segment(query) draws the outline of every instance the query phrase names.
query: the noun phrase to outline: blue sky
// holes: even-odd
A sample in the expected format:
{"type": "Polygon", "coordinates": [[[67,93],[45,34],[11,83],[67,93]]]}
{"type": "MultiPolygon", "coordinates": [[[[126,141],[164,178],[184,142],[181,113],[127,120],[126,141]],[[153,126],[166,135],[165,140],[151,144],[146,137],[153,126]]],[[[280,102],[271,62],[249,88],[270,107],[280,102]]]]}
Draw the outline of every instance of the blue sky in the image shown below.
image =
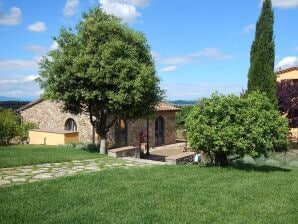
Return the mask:
{"type": "MultiPolygon", "coordinates": [[[[39,97],[42,92],[34,81],[38,74],[38,62],[43,54],[56,47],[52,37],[57,35],[61,26],[72,27],[81,19],[81,13],[86,11],[91,7],[102,7],[106,12],[118,16],[133,29],[143,32],[146,36],[151,48],[156,64],[156,70],[161,79],[161,87],[166,90],[167,99],[196,99],[210,95],[214,91],[239,94],[241,90],[246,88],[250,48],[254,37],[255,25],[261,11],[261,0],[243,0],[239,1],[231,0],[53,0],[0,0],[0,96],[4,96],[31,100],[39,97]]],[[[275,15],[276,68],[298,65],[298,31],[297,27],[298,15],[298,0],[273,0],[275,15]]]]}

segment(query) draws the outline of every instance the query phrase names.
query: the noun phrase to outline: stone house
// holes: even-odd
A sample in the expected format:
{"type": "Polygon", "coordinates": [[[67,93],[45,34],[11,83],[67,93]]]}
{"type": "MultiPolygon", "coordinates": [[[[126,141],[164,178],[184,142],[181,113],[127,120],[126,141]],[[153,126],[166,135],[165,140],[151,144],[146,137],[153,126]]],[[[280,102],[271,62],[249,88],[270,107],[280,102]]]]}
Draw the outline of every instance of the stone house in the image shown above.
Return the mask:
{"type": "Polygon", "coordinates": [[[286,69],[282,69],[276,72],[276,76],[277,82],[280,82],[282,80],[291,80],[298,79],[298,66],[294,66],[286,69]]]}
{"type": "MultiPolygon", "coordinates": [[[[283,80],[293,80],[297,81],[298,79],[298,66],[295,66],[284,69],[280,69],[280,70],[276,72],[276,78],[277,82],[281,82],[283,80]]],[[[290,131],[292,138],[292,140],[298,142],[298,127],[295,126],[291,128],[290,131]]],[[[295,118],[298,114],[298,110],[295,110],[293,111],[295,118]]]]}
{"type": "MultiPolygon", "coordinates": [[[[134,146],[139,146],[141,142],[147,142],[147,125],[148,123],[149,137],[148,139],[149,143],[149,147],[153,147],[163,145],[172,144],[176,142],[176,113],[179,109],[168,103],[161,102],[156,106],[154,116],[148,119],[119,119],[109,131],[108,136],[108,141],[109,147],[121,146],[125,146],[129,145],[134,146]]],[[[29,121],[38,124],[39,128],[44,130],[59,131],[65,130],[70,131],[77,131],[79,134],[79,141],[89,143],[98,143],[99,139],[94,130],[89,120],[89,116],[83,114],[75,115],[68,113],[62,111],[60,103],[54,101],[38,99],[18,109],[18,111],[23,121],[29,121]]]]}

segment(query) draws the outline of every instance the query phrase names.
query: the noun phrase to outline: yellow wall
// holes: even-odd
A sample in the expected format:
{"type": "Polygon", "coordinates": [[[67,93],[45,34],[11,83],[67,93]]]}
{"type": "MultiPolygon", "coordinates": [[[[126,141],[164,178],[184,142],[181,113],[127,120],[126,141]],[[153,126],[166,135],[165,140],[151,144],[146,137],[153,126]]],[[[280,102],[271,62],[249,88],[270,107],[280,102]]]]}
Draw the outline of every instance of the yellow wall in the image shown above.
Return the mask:
{"type": "Polygon", "coordinates": [[[79,142],[79,139],[78,132],[74,132],[76,133],[65,133],[64,136],[64,144],[75,143],[79,142]]]}
{"type": "Polygon", "coordinates": [[[291,71],[283,73],[277,75],[277,80],[278,82],[285,79],[298,79],[298,70],[294,70],[292,71],[291,71]]]}
{"type": "Polygon", "coordinates": [[[75,143],[79,141],[78,135],[77,131],[76,133],[55,133],[42,131],[34,130],[30,130],[29,133],[29,144],[38,144],[53,145],[66,144],[71,143],[75,143]]]}

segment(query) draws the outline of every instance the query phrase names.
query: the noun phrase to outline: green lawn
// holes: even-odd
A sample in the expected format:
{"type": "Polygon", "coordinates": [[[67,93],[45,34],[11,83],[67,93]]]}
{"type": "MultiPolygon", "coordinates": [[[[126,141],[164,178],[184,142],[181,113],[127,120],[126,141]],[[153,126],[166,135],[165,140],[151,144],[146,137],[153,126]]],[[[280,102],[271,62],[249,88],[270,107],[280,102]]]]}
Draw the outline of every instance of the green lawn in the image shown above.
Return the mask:
{"type": "Polygon", "coordinates": [[[54,180],[16,186],[0,188],[0,223],[112,223],[267,223],[295,224],[298,219],[298,169],[291,170],[277,167],[235,169],[237,168],[201,168],[197,166],[161,166],[163,167],[120,169],[109,170],[87,174],[83,174],[71,177],[65,177],[54,180]]]}
{"type": "Polygon", "coordinates": [[[79,159],[87,159],[96,158],[100,157],[99,153],[92,153],[87,151],[74,148],[60,147],[56,146],[24,145],[16,145],[14,146],[0,146],[0,168],[7,167],[12,167],[24,165],[31,165],[52,162],[58,162],[69,161],[79,159]]]}

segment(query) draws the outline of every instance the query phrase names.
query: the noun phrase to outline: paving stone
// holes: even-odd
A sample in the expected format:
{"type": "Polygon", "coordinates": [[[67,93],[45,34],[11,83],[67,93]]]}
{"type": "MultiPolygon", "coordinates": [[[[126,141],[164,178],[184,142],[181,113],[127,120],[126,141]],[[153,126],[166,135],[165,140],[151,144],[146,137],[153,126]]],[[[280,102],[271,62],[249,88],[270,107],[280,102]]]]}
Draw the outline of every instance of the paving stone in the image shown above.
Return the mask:
{"type": "Polygon", "coordinates": [[[36,171],[32,171],[31,174],[36,174],[45,173],[47,171],[41,170],[34,170],[36,171]]]}
{"type": "Polygon", "coordinates": [[[4,176],[3,179],[8,180],[15,178],[17,177],[15,176],[4,176]]]}
{"type": "Polygon", "coordinates": [[[14,178],[10,180],[13,180],[11,181],[15,183],[18,182],[25,182],[26,180],[26,178],[14,178]]]}
{"type": "Polygon", "coordinates": [[[1,171],[5,174],[15,174],[16,172],[16,170],[12,169],[8,169],[10,170],[3,170],[1,171]]]}
{"type": "Polygon", "coordinates": [[[26,173],[34,171],[31,169],[20,169],[20,172],[26,173]]]}
{"type": "Polygon", "coordinates": [[[53,177],[52,174],[48,173],[40,173],[42,174],[37,174],[37,175],[32,177],[32,178],[37,179],[48,179],[53,177]]]}
{"type": "Polygon", "coordinates": [[[47,163],[45,164],[37,165],[38,167],[47,168],[51,167],[54,165],[47,163]]]}
{"type": "Polygon", "coordinates": [[[0,179],[0,185],[5,185],[10,184],[10,181],[6,180],[0,179]]]}

